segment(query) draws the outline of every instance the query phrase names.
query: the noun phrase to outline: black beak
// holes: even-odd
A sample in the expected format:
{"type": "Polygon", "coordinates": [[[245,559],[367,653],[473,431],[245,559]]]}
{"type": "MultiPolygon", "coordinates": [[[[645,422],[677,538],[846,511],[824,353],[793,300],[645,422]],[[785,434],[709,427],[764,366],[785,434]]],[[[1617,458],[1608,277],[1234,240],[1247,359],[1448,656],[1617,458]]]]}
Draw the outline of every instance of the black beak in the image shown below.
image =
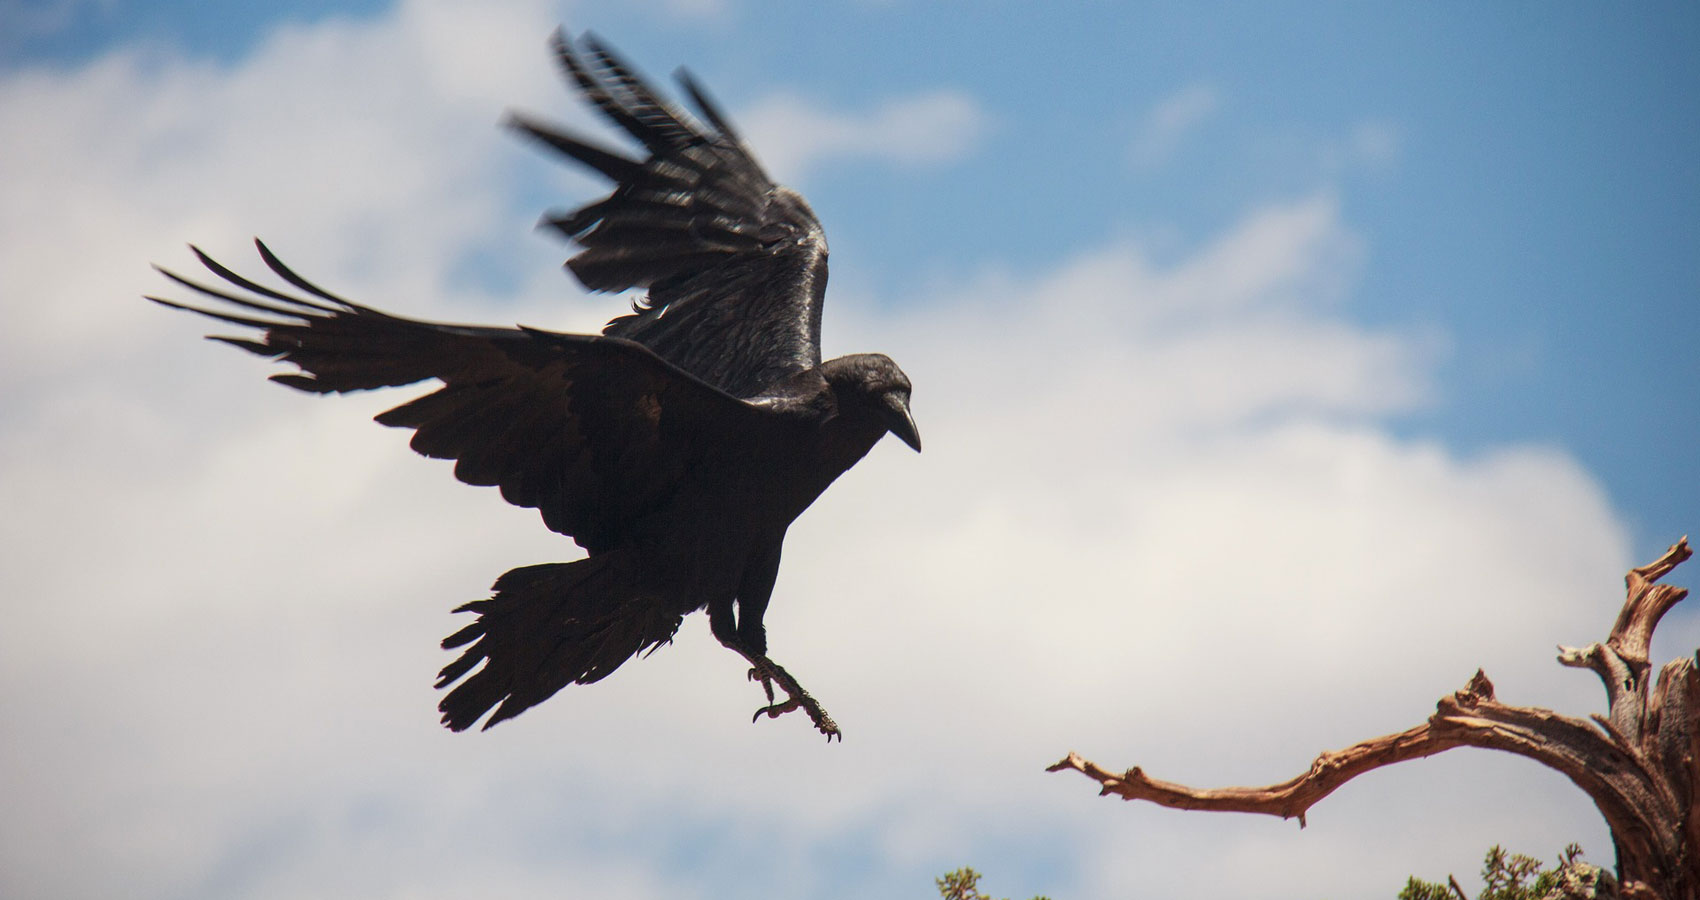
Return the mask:
{"type": "Polygon", "coordinates": [[[883,398],[882,411],[888,430],[917,452],[921,451],[922,447],[918,429],[908,405],[907,398],[888,392],[883,398]]]}

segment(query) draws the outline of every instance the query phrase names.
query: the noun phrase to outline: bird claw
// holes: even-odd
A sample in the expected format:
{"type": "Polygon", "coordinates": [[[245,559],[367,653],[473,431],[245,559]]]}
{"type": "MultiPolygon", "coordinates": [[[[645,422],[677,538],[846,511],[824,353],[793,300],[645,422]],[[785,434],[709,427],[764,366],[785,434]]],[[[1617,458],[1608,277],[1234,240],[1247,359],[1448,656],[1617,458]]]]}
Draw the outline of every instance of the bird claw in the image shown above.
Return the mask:
{"type": "Polygon", "coordinates": [[[748,674],[749,680],[760,680],[769,704],[758,709],[752,718],[752,723],[760,720],[764,715],[770,719],[798,709],[807,712],[816,729],[826,736],[829,743],[836,738],[842,742],[842,733],[836,723],[818,702],[791,676],[781,667],[764,656],[750,659],[753,665],[748,674]],[[774,683],[786,694],[786,700],[775,702],[774,683]]]}
{"type": "MultiPolygon", "coordinates": [[[[801,702],[793,698],[788,698],[785,702],[775,703],[759,708],[752,718],[752,724],[760,719],[764,714],[770,718],[776,718],[785,713],[792,711],[801,707],[801,702]]],[[[773,699],[770,693],[769,700],[773,699]]]]}

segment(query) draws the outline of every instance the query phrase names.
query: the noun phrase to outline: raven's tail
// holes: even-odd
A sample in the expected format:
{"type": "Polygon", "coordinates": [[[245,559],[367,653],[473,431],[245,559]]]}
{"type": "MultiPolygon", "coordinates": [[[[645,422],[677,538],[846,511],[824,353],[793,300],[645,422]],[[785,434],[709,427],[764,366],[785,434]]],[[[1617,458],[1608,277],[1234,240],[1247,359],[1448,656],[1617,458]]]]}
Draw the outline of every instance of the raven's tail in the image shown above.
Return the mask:
{"type": "Polygon", "coordinates": [[[483,662],[483,666],[455,686],[439,703],[443,723],[453,731],[464,731],[493,708],[484,730],[543,701],[570,683],[590,683],[604,678],[637,652],[671,640],[683,617],[636,592],[636,567],[628,556],[616,551],[569,563],[550,563],[513,569],[496,580],[491,598],[468,603],[455,610],[477,612],[479,619],[442,641],[444,649],[465,648],[461,656],[441,670],[436,687],[448,687],[483,662]]]}

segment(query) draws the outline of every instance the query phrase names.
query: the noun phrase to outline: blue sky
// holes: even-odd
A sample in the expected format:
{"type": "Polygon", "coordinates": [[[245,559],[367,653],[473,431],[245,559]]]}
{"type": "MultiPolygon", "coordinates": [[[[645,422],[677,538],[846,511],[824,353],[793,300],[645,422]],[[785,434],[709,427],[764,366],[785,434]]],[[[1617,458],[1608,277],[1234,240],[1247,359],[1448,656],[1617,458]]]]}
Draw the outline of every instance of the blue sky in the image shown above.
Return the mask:
{"type": "MultiPolygon", "coordinates": [[[[0,637],[0,712],[22,735],[1,751],[0,893],[9,896],[449,896],[474,888],[515,896],[929,896],[932,875],[972,863],[999,896],[1392,896],[1408,872],[1469,874],[1489,842],[1547,856],[1571,839],[1610,859],[1599,819],[1563,780],[1491,754],[1458,754],[1364,779],[1313,810],[1311,826],[1118,805],[1043,767],[1067,750],[1201,784],[1280,782],[1320,750],[1411,725],[1482,665],[1508,700],[1594,711],[1598,688],[1552,664],[1549,646],[1603,637],[1621,573],[1695,528],[1700,244],[1700,15],[1686,4],[1069,4],[864,2],[803,5],[701,0],[569,4],[184,4],[108,1],[0,5],[0,203],[0,293],[15,321],[0,339],[0,490],[13,514],[0,593],[16,626],[0,637]],[[566,251],[530,224],[596,189],[493,127],[508,107],[598,130],[550,72],[544,41],[556,22],[595,29],[653,77],[687,64],[725,104],[773,170],[808,194],[834,245],[828,351],[887,350],[913,375],[926,455],[880,447],[797,524],[769,627],[776,653],[846,723],[848,741],[823,751],[792,721],[745,727],[753,691],[697,622],[668,650],[483,736],[439,734],[428,687],[448,612],[510,567],[574,551],[364,421],[386,398],[309,402],[263,383],[264,371],[134,297],[164,289],[146,263],[186,266],[190,239],[247,271],[256,232],[310,278],[405,315],[594,329],[621,301],[583,296],[557,269],[566,251]]],[[[1679,610],[1656,649],[1662,659],[1691,649],[1694,613],[1679,610]]]]}
{"type": "MultiPolygon", "coordinates": [[[[1700,170],[1692,163],[1699,141],[1700,17],[1685,3],[1646,4],[1632,13],[1585,4],[1443,4],[1367,9],[1358,4],[1069,4],[1041,11],[1026,4],[849,3],[814,6],[709,2],[594,11],[593,26],[662,76],[679,60],[713,76],[714,89],[733,101],[775,82],[837,103],[869,102],[906,83],[951,85],[979,99],[993,123],[981,147],[949,167],[894,173],[878,165],[841,166],[816,173],[809,191],[840,237],[866,242],[856,273],[889,288],[920,276],[945,278],[990,259],[1018,269],[1056,259],[1108,229],[1164,228],[1183,247],[1232,219],[1249,201],[1335,187],[1353,225],[1374,247],[1351,315],[1367,322],[1444,328],[1452,342],[1438,405],[1403,416],[1400,426],[1471,448],[1510,438],[1559,442],[1609,482],[1649,546],[1682,529],[1695,500],[1642,450],[1694,444],[1696,417],[1664,414],[1667,395],[1700,382],[1700,359],[1685,312],[1700,289],[1700,170]],[[1212,109],[1159,167],[1127,164],[1142,110],[1192,84],[1209,90],[1212,109]],[[1354,171],[1351,162],[1315,160],[1316,150],[1365,120],[1391,129],[1394,157],[1354,171]]],[[[281,24],[380,14],[382,3],[203,4],[22,1],[13,14],[54,22],[0,44],[0,62],[10,71],[75,66],[124,46],[233,62],[281,24]]]]}

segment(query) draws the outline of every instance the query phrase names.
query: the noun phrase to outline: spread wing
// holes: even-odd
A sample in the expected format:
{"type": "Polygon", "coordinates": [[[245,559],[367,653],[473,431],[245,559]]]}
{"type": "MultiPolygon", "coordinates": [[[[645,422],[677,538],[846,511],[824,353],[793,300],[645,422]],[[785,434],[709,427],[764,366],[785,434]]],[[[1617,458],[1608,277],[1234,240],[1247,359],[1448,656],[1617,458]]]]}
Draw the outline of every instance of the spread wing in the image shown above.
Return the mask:
{"type": "Polygon", "coordinates": [[[800,194],[773,183],[703,89],[681,69],[679,79],[701,111],[701,123],[660,98],[593,36],[584,36],[582,53],[558,30],[553,45],[566,74],[605,117],[643,145],[649,155],[641,163],[520,115],[511,117],[513,127],[610,178],[617,185],[610,196],[570,212],[552,213],[544,220],[583,248],[566,264],[586,287],[598,291],[649,290],[632,314],[611,320],[603,333],[643,343],[665,359],[734,396],[751,397],[776,380],[820,364],[820,310],[827,278],[827,245],[818,220],[800,194]]]}
{"type": "Polygon", "coordinates": [[[193,248],[203,265],[239,291],[205,285],[161,269],[172,280],[231,306],[209,310],[155,297],[149,300],[259,331],[258,335],[213,338],[297,366],[300,372],[274,374],[271,379],[310,393],[337,393],[439,380],[442,387],[376,416],[379,423],[416,429],[410,445],[425,456],[456,460],[455,475],[468,484],[498,486],[508,503],[539,509],[546,524],[594,553],[615,547],[633,524],[660,507],[679,490],[686,473],[742,446],[766,424],[762,412],[692,377],[635,342],[617,338],[517,329],[436,324],[393,316],[331,295],[297,275],[256,241],[266,265],[308,297],[281,292],[242,277],[193,248]]]}

